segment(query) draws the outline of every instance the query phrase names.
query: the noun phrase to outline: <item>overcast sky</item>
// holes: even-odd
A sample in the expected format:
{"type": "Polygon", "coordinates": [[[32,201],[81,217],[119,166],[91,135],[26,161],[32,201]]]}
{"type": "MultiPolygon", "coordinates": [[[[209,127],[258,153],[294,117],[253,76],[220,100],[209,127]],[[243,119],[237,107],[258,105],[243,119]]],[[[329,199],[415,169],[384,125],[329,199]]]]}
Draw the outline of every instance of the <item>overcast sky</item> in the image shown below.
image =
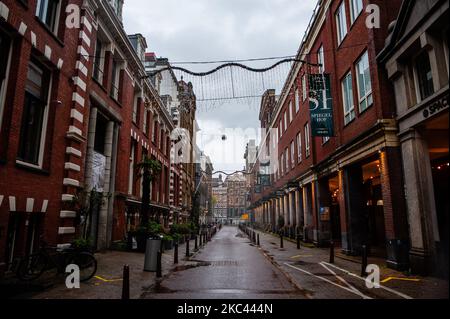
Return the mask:
{"type": "MultiPolygon", "coordinates": [[[[317,0],[151,0],[126,0],[124,6],[124,25],[128,34],[141,33],[146,37],[150,52],[155,52],[158,57],[167,57],[171,62],[226,60],[295,55],[317,0]]],[[[242,103],[229,102],[213,109],[199,109],[197,117],[202,133],[198,138],[198,144],[211,158],[216,170],[224,170],[229,171],[242,169],[244,164],[243,156],[245,149],[245,137],[228,135],[225,143],[220,137],[226,128],[241,128],[242,130],[259,127],[257,106],[249,107],[242,103]],[[224,154],[229,155],[224,160],[224,154]]],[[[215,66],[190,66],[183,66],[195,70],[206,70],[215,66]]],[[[271,65],[274,61],[264,62],[264,66],[271,65]]]]}

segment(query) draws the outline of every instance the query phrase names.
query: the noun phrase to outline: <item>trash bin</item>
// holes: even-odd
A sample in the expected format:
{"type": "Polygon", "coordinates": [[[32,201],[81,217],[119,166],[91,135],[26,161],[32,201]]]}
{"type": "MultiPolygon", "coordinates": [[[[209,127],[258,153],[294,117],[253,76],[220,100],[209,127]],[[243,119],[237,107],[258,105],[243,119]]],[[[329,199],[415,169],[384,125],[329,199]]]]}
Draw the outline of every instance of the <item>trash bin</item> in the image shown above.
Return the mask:
{"type": "Polygon", "coordinates": [[[144,271],[151,272],[156,272],[157,270],[157,253],[161,250],[162,238],[162,237],[158,238],[151,238],[147,239],[145,255],[144,270],[144,271]]]}

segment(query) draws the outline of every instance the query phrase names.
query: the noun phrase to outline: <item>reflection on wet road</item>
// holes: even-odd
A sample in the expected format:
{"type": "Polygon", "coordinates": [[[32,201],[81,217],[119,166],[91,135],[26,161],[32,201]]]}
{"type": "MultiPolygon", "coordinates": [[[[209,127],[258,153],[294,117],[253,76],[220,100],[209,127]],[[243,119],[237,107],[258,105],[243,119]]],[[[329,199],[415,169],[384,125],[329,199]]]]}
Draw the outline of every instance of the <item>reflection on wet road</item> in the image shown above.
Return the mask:
{"type": "Polygon", "coordinates": [[[265,257],[258,247],[253,246],[247,238],[240,234],[239,230],[234,227],[223,227],[221,231],[214,237],[210,243],[190,260],[195,262],[191,265],[179,267],[167,278],[144,293],[142,298],[163,299],[264,299],[270,298],[289,299],[306,298],[307,294],[290,282],[288,278],[265,257]]]}

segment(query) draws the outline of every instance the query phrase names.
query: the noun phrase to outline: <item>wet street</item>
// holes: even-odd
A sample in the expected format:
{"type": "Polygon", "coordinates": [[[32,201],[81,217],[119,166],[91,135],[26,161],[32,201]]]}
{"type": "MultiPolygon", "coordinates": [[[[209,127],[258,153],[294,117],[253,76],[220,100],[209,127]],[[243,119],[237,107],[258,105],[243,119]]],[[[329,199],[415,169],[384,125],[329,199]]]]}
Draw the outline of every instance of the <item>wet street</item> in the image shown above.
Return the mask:
{"type": "Polygon", "coordinates": [[[164,280],[144,293],[142,297],[152,299],[268,299],[306,299],[306,294],[296,286],[256,247],[235,227],[224,227],[213,239],[210,243],[190,260],[197,262],[191,267],[180,267],[171,274],[164,280]]]}

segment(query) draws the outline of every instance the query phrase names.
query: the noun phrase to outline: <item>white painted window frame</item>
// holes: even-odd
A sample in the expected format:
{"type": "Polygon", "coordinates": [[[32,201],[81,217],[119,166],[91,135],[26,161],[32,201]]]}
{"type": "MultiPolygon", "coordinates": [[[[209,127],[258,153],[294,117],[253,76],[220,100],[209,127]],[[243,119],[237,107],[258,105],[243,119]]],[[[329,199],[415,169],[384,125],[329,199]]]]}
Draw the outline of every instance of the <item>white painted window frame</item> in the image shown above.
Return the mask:
{"type": "Polygon", "coordinates": [[[355,24],[354,23],[358,18],[361,14],[363,10],[364,6],[363,0],[350,0],[350,11],[351,25],[355,24]],[[358,9],[356,5],[356,4],[360,4],[361,6],[359,9],[359,11],[357,11],[358,9]]]}
{"type": "Polygon", "coordinates": [[[343,78],[341,82],[342,96],[343,101],[344,121],[344,125],[348,125],[350,123],[354,120],[356,116],[355,111],[355,106],[353,92],[353,80],[352,73],[350,70],[343,78]],[[351,95],[351,106],[348,106],[346,100],[347,93],[346,90],[346,83],[348,83],[348,79],[349,75],[351,78],[350,82],[352,94],[351,95]],[[350,115],[350,119],[347,120],[348,115],[350,115]]]}
{"type": "Polygon", "coordinates": [[[322,64],[322,66],[319,66],[319,73],[324,73],[325,67],[324,49],[323,45],[321,45],[317,53],[318,63],[318,64],[322,64]]]}
{"type": "MultiPolygon", "coordinates": [[[[45,107],[41,132],[41,137],[39,149],[38,165],[37,165],[23,161],[17,159],[15,163],[32,168],[39,169],[39,170],[43,168],[43,161],[45,150],[45,144],[48,124],[49,108],[51,100],[52,93],[53,79],[53,75],[51,70],[43,70],[43,72],[48,71],[50,76],[49,81],[49,85],[47,93],[48,94],[47,99],[47,103],[45,107]]],[[[42,69],[30,61],[28,63],[33,65],[35,68],[42,69]]]]}
{"type": "Polygon", "coordinates": [[[297,150],[298,152],[297,157],[298,163],[301,163],[303,161],[303,157],[302,138],[302,134],[300,131],[297,135],[297,150]]]}
{"type": "Polygon", "coordinates": [[[304,130],[305,130],[305,150],[306,158],[307,158],[311,155],[310,134],[310,127],[309,123],[306,123],[304,130]]]}
{"type": "Polygon", "coordinates": [[[307,96],[307,89],[306,80],[306,76],[305,73],[302,77],[302,101],[304,102],[306,100],[307,96]]]}
{"type": "Polygon", "coordinates": [[[346,13],[345,0],[343,0],[337,9],[335,17],[337,34],[338,45],[340,45],[343,41],[348,33],[347,22],[346,13]]]}
{"type": "MultiPolygon", "coordinates": [[[[37,0],[35,15],[45,24],[45,22],[48,12],[48,3],[50,0],[37,0]],[[42,1],[45,1],[44,12],[45,10],[45,15],[43,19],[39,18],[40,9],[42,1]]],[[[57,35],[58,32],[61,12],[61,0],[58,0],[58,2],[55,14],[55,24],[53,30],[50,31],[56,35],[57,35]]]]}
{"type": "Polygon", "coordinates": [[[300,109],[300,99],[299,92],[298,88],[296,88],[294,93],[295,105],[295,113],[298,113],[300,109]]]}
{"type": "MultiPolygon", "coordinates": [[[[367,49],[361,56],[356,63],[356,69],[357,77],[356,75],[357,87],[357,91],[359,99],[359,101],[358,108],[360,112],[363,112],[368,109],[373,105],[373,85],[371,75],[370,67],[370,63],[367,49]],[[367,66],[369,71],[370,89],[371,90],[366,91],[365,89],[365,95],[363,96],[360,95],[360,87],[361,85],[359,77],[360,71],[360,65],[362,62],[364,57],[367,57],[367,66]],[[366,107],[365,109],[361,109],[361,105],[365,100],[366,102],[366,107]],[[370,96],[372,96],[372,103],[369,105],[368,101],[370,96]]],[[[363,71],[364,81],[364,87],[366,82],[365,79],[365,74],[363,71]]]]}

